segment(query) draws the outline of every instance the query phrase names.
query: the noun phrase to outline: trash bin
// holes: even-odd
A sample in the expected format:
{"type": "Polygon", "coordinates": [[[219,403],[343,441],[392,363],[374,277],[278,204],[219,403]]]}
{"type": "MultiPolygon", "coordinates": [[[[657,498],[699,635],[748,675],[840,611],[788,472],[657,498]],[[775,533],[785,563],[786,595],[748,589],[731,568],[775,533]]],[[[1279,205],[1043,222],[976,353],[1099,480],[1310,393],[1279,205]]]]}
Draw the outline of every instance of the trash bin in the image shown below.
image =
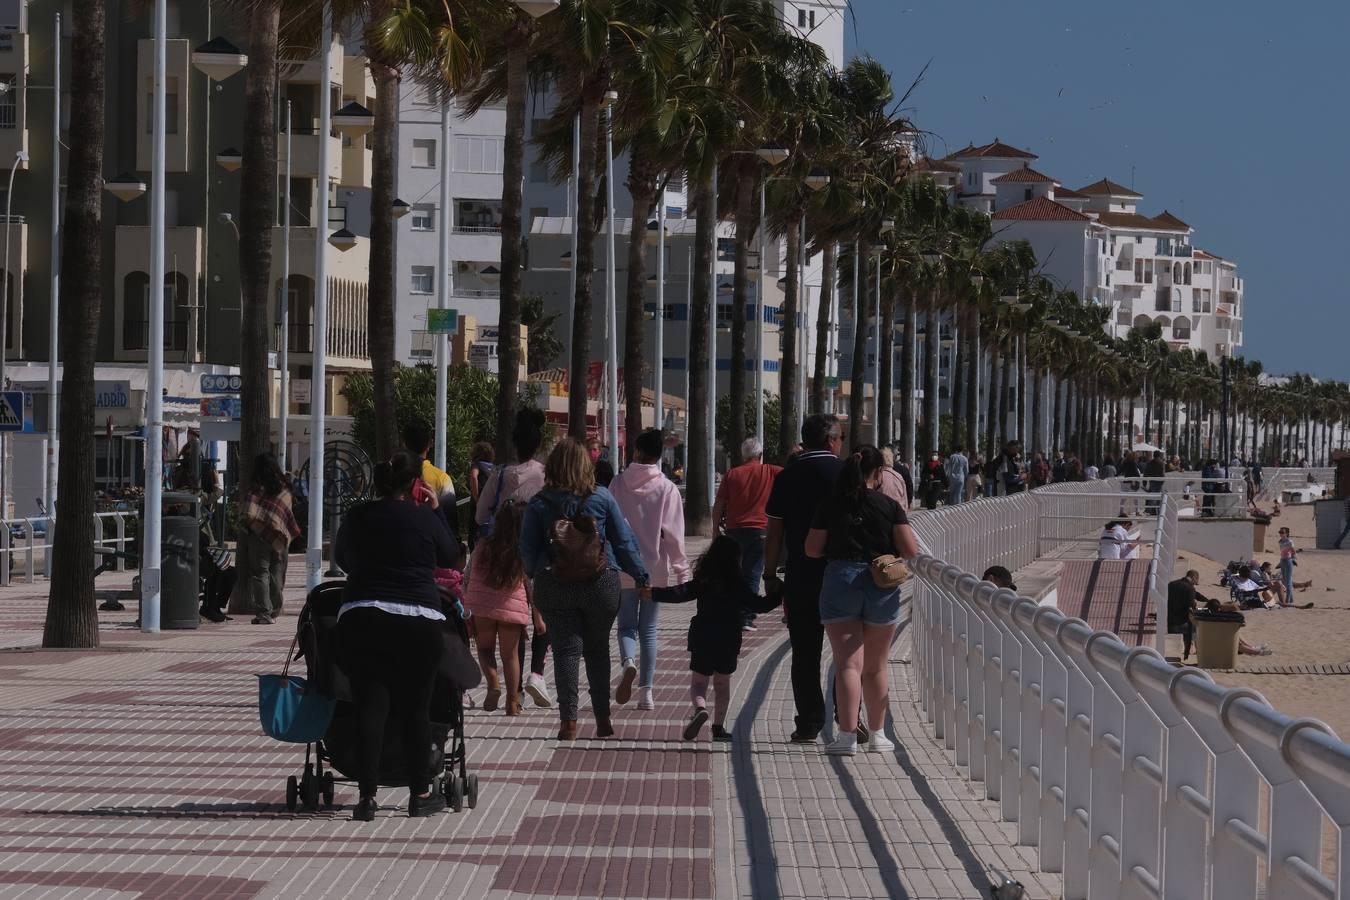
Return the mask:
{"type": "Polygon", "coordinates": [[[1197,667],[1213,669],[1231,669],[1235,667],[1238,654],[1239,630],[1246,624],[1243,614],[1235,612],[1211,612],[1202,610],[1194,613],[1197,667]]]}
{"type": "Polygon", "coordinates": [[[196,629],[199,625],[199,594],[200,590],[199,563],[200,499],[195,493],[165,492],[162,498],[160,625],[162,629],[196,629]]]}

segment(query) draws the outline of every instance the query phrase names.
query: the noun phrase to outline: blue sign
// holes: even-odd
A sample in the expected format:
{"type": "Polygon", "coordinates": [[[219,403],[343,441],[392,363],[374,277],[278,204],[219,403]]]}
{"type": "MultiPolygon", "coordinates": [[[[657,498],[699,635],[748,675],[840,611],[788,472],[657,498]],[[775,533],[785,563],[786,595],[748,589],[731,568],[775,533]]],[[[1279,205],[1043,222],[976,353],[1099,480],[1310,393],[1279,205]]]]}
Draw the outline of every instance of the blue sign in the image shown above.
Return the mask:
{"type": "Polygon", "coordinates": [[[209,418],[232,419],[240,419],[242,415],[242,402],[239,397],[226,396],[218,397],[202,398],[200,402],[200,415],[209,418]]]}
{"type": "Polygon", "coordinates": [[[25,424],[24,420],[25,398],[24,393],[20,391],[5,391],[0,394],[0,431],[7,432],[23,432],[25,424]]]}
{"type": "Polygon", "coordinates": [[[238,394],[242,388],[242,377],[238,375],[225,375],[203,374],[200,377],[200,389],[202,394],[238,394]]]}

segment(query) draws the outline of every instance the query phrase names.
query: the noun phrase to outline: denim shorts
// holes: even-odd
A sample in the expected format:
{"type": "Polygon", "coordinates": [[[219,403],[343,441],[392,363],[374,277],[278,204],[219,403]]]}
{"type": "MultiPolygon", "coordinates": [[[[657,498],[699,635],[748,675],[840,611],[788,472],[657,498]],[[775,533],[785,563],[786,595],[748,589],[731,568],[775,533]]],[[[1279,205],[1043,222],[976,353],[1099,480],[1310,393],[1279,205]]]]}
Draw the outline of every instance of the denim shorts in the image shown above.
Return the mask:
{"type": "Polygon", "coordinates": [[[869,562],[832,560],[826,566],[819,602],[821,624],[829,624],[860,621],[875,626],[896,625],[900,618],[900,588],[886,589],[878,587],[871,576],[869,562]]]}

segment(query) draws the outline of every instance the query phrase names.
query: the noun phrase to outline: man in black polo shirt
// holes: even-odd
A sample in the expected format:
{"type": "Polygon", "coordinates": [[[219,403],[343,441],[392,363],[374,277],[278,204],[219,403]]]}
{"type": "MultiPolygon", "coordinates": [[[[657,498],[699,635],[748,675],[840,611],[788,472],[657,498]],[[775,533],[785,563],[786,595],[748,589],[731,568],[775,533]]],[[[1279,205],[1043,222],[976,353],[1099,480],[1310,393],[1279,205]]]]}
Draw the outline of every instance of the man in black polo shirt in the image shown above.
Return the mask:
{"type": "Polygon", "coordinates": [[[839,422],[835,416],[818,414],[807,417],[801,426],[802,452],[776,477],[766,508],[768,526],[765,556],[765,580],[768,591],[783,590],[792,652],[791,674],[796,716],[792,742],[813,743],[824,725],[825,705],[821,682],[821,661],[824,631],[820,620],[819,599],[826,560],[806,557],[804,545],[818,503],[833,490],[841,465],[838,455],[842,442],[839,422]],[[786,580],[780,584],[776,571],[786,550],[786,580]]]}
{"type": "Polygon", "coordinates": [[[1193,640],[1193,625],[1190,617],[1192,612],[1208,601],[1196,591],[1200,578],[1198,571],[1190,570],[1184,576],[1169,583],[1168,588],[1167,628],[1170,635],[1180,633],[1183,637],[1183,661],[1190,656],[1193,640]]]}

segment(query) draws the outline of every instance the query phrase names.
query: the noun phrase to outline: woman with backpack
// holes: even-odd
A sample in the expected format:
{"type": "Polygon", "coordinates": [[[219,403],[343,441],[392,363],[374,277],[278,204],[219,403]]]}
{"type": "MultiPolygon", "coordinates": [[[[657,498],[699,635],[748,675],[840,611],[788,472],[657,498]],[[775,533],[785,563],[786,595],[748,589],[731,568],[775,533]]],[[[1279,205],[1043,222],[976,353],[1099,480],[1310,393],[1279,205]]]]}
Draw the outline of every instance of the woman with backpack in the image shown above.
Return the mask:
{"type": "Polygon", "coordinates": [[[595,484],[595,467],[582,443],[570,437],[556,444],[545,465],[545,487],[527,504],[519,545],[526,575],[533,579],[534,601],[547,626],[555,656],[555,679],[560,718],[559,740],[574,740],[577,736],[579,665],[584,657],[598,738],[614,734],[610,716],[610,636],[619,608],[619,569],[633,578],[641,600],[651,600],[650,580],[633,535],[610,491],[595,484]]]}
{"type": "Polygon", "coordinates": [[[834,755],[853,755],[857,749],[858,714],[860,697],[866,702],[870,738],[866,750],[883,753],[895,746],[882,734],[887,708],[887,655],[900,615],[900,583],[904,576],[898,558],[909,559],[919,554],[918,544],[904,512],[895,501],[879,492],[883,455],[873,446],[861,445],[843,463],[832,494],[819,504],[804,544],[807,557],[827,559],[819,603],[821,621],[829,638],[837,673],[835,682],[838,735],[825,751],[834,755]]]}

